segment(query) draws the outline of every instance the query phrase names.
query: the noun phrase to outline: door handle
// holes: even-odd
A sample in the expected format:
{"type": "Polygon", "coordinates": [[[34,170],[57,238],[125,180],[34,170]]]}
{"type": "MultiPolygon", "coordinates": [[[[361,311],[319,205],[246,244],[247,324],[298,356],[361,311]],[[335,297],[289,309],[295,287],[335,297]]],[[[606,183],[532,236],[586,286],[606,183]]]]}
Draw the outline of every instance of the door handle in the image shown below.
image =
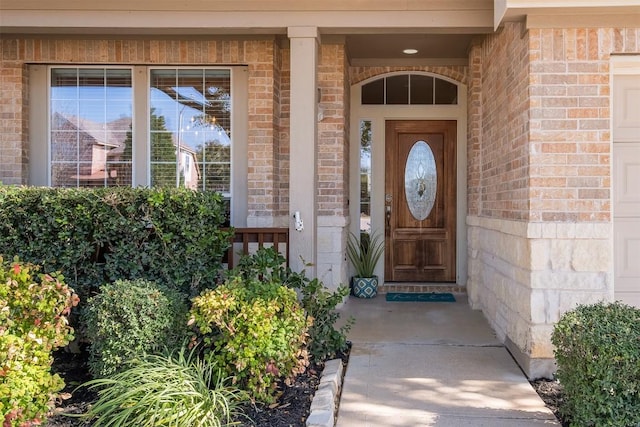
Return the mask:
{"type": "Polygon", "coordinates": [[[388,230],[390,228],[391,214],[391,207],[390,205],[386,205],[385,207],[385,211],[386,215],[385,214],[386,220],[386,226],[388,230]]]}

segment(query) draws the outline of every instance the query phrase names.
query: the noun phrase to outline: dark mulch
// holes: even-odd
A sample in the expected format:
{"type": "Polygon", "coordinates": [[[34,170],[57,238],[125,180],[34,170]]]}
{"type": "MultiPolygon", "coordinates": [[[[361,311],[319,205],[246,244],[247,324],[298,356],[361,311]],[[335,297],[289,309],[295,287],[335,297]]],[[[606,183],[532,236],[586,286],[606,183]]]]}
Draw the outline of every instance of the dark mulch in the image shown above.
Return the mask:
{"type": "MultiPolygon", "coordinates": [[[[244,404],[242,408],[246,417],[239,420],[242,427],[303,427],[310,412],[310,405],[318,385],[323,368],[323,364],[311,364],[304,373],[298,376],[293,384],[289,386],[283,383],[279,384],[280,393],[276,403],[272,405],[260,405],[244,404]]],[[[54,414],[48,421],[47,427],[90,427],[92,423],[67,416],[61,414],[81,414],[85,412],[92,401],[96,398],[95,394],[83,388],[75,390],[79,385],[91,379],[85,362],[87,353],[74,354],[58,351],[54,358],[54,371],[59,373],[66,385],[63,394],[67,399],[59,401],[54,414]]],[[[348,350],[344,353],[339,355],[346,365],[349,354],[348,350]]]]}
{"type": "Polygon", "coordinates": [[[569,420],[564,418],[560,411],[564,401],[564,391],[562,385],[557,380],[543,379],[536,379],[538,380],[529,381],[534,389],[542,399],[546,406],[551,410],[563,427],[569,427],[569,420]]]}
{"type": "Polygon", "coordinates": [[[82,414],[86,411],[91,401],[96,398],[96,394],[83,388],[76,391],[77,387],[91,379],[86,362],[87,357],[86,352],[78,353],[70,353],[63,350],[58,350],[54,355],[53,371],[59,374],[65,380],[65,387],[61,394],[64,399],[59,400],[53,416],[48,419],[47,426],[56,427],[83,427],[93,425],[89,422],[86,422],[79,419],[63,415],[63,413],[70,414],[82,414]]]}
{"type": "Polygon", "coordinates": [[[247,404],[242,407],[244,413],[247,418],[240,418],[241,426],[246,427],[260,427],[264,426],[285,427],[303,427],[310,412],[310,405],[318,385],[323,366],[311,365],[304,374],[299,375],[290,387],[280,383],[281,394],[275,404],[267,406],[247,404]]]}

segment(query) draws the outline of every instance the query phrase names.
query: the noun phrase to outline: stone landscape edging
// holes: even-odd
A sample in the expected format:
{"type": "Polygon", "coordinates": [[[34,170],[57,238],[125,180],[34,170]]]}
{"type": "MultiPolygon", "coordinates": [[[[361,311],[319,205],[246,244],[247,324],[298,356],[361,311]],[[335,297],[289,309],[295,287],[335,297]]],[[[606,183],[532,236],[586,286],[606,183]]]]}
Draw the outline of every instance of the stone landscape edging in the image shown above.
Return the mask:
{"type": "Polygon", "coordinates": [[[320,382],[312,400],[310,410],[310,414],[306,421],[306,427],[334,427],[337,413],[339,397],[342,385],[344,368],[342,361],[340,358],[327,361],[321,375],[320,382]]]}

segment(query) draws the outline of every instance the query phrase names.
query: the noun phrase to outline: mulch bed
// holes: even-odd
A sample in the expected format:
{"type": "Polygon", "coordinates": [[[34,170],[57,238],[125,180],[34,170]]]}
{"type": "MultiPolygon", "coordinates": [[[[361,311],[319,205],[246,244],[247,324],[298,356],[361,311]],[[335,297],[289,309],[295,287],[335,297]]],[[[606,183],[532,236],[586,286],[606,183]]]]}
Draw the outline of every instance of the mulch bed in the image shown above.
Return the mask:
{"type": "Polygon", "coordinates": [[[564,391],[562,385],[557,380],[541,379],[529,381],[534,389],[542,399],[545,404],[545,406],[551,410],[563,427],[569,427],[569,420],[565,419],[561,413],[560,409],[564,401],[564,391]]]}
{"type": "MultiPolygon", "coordinates": [[[[279,384],[280,394],[276,403],[272,405],[254,405],[250,403],[241,405],[245,416],[238,420],[241,427],[303,427],[310,412],[310,405],[318,385],[323,368],[323,364],[311,364],[303,374],[299,375],[294,383],[289,386],[283,383],[279,384]]],[[[58,373],[65,381],[66,386],[62,393],[67,399],[59,401],[53,416],[48,419],[47,427],[90,427],[93,423],[64,415],[62,414],[83,414],[97,395],[83,388],[74,390],[81,384],[91,379],[85,362],[86,354],[73,354],[60,351],[55,354],[53,370],[58,373]]],[[[348,359],[349,351],[339,355],[345,364],[348,359]]]]}

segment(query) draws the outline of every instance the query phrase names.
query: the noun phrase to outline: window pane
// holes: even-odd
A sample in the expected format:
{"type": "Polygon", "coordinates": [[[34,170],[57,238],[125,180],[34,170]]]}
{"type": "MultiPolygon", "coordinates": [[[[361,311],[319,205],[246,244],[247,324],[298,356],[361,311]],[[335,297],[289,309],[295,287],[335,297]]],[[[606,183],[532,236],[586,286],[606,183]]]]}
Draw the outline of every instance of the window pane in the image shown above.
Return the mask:
{"type": "Polygon", "coordinates": [[[401,76],[386,77],[386,104],[400,104],[404,105],[408,104],[409,86],[408,75],[399,75],[401,76]]]}
{"type": "Polygon", "coordinates": [[[78,187],[77,179],[73,177],[78,174],[78,163],[54,163],[51,167],[51,185],[55,187],[78,187]]]}
{"type": "Polygon", "coordinates": [[[78,70],[74,68],[70,68],[68,69],[57,69],[52,72],[51,81],[51,99],[54,100],[62,99],[69,100],[78,100],[78,70]]]}
{"type": "Polygon", "coordinates": [[[105,77],[105,69],[80,69],[78,76],[78,85],[79,99],[96,100],[105,100],[105,88],[106,84],[105,77]]]}
{"type": "Polygon", "coordinates": [[[457,104],[457,85],[454,84],[442,79],[435,79],[435,104],[457,104]]]}
{"type": "Polygon", "coordinates": [[[413,105],[429,105],[434,103],[433,90],[434,92],[434,78],[430,76],[414,75],[410,75],[410,103],[413,105]]]}
{"type": "Polygon", "coordinates": [[[155,187],[167,187],[169,188],[177,186],[176,173],[176,164],[165,164],[153,163],[150,165],[151,175],[151,185],[155,187]]]}
{"type": "Polygon", "coordinates": [[[193,69],[155,70],[151,71],[152,134],[151,147],[151,163],[173,164],[173,175],[164,172],[152,174],[152,185],[169,186],[169,180],[173,178],[173,184],[201,190],[215,190],[230,195],[231,169],[231,141],[230,137],[231,119],[231,83],[229,70],[213,69],[193,69]]]}
{"type": "Polygon", "coordinates": [[[372,132],[371,121],[367,120],[360,121],[360,230],[363,232],[371,232],[371,211],[370,207],[371,201],[371,154],[372,132]]]}
{"type": "Polygon", "coordinates": [[[70,130],[68,117],[78,117],[78,102],[75,100],[51,100],[51,107],[52,114],[51,125],[51,130],[70,130]]]}
{"type": "Polygon", "coordinates": [[[368,104],[371,105],[384,105],[384,78],[382,78],[366,84],[362,86],[361,99],[361,103],[364,105],[368,104]]]}
{"type": "Polygon", "coordinates": [[[131,185],[131,138],[132,110],[131,71],[127,69],[112,70],[101,68],[53,68],[51,72],[51,117],[50,121],[51,179],[52,186],[66,186],[99,187],[117,185],[131,185]],[[118,164],[118,169],[109,169],[111,163],[118,164]]]}
{"type": "Polygon", "coordinates": [[[218,164],[214,163],[205,163],[203,170],[203,178],[201,184],[202,188],[207,190],[220,192],[226,195],[230,194],[230,165],[223,163],[218,164]]]}
{"type": "Polygon", "coordinates": [[[106,110],[105,99],[100,100],[79,100],[78,107],[79,113],[77,122],[81,130],[102,130],[106,128],[105,118],[106,110]]]}
{"type": "MultiPolygon", "coordinates": [[[[160,127],[157,132],[154,128],[150,134],[151,146],[150,157],[152,163],[172,163],[175,167],[176,159],[176,151],[177,147],[174,143],[174,139],[172,134],[168,132],[162,132],[160,127]]],[[[162,123],[162,120],[157,120],[156,123],[162,123]]]]}

